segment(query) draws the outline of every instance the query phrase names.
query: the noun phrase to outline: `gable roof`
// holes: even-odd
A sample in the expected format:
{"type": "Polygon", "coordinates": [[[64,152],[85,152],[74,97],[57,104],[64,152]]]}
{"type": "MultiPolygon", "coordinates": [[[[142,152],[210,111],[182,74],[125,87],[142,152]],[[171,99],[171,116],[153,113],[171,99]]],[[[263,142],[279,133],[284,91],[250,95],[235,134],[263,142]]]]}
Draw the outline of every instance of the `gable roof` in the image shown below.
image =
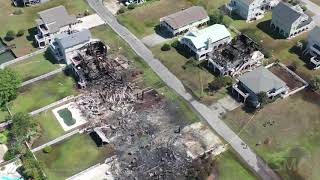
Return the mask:
{"type": "Polygon", "coordinates": [[[66,49],[82,44],[90,41],[91,37],[91,34],[89,30],[85,29],[83,30],[75,33],[69,34],[62,34],[57,37],[58,40],[63,48],[66,49]]]}
{"type": "Polygon", "coordinates": [[[246,73],[239,77],[240,82],[256,94],[260,93],[261,92],[266,92],[270,91],[274,89],[276,90],[286,86],[286,83],[279,78],[263,66],[261,66],[257,68],[250,72],[246,73]]]}
{"type": "Polygon", "coordinates": [[[197,29],[192,31],[190,31],[182,38],[189,39],[197,49],[208,46],[207,45],[209,37],[210,38],[212,43],[225,38],[231,36],[230,32],[227,29],[224,25],[219,24],[215,24],[213,25],[208,27],[200,30],[197,29]]]}
{"type": "Polygon", "coordinates": [[[272,16],[276,15],[282,23],[290,25],[294,23],[297,19],[301,17],[303,13],[299,12],[295,7],[281,1],[278,5],[273,8],[272,12],[272,16]]]}
{"type": "Polygon", "coordinates": [[[174,29],[178,29],[185,26],[198,21],[208,18],[208,15],[206,11],[203,7],[198,6],[194,6],[189,8],[161,18],[161,21],[164,21],[174,29]]]}
{"type": "MultiPolygon", "coordinates": [[[[48,28],[50,33],[58,32],[59,31],[61,27],[67,26],[67,25],[76,23],[77,21],[76,17],[72,15],[69,15],[67,11],[64,6],[59,6],[39,12],[38,13],[40,17],[42,22],[47,25],[48,28]]],[[[39,24],[39,20],[36,20],[38,24],[39,24]]]]}
{"type": "Polygon", "coordinates": [[[243,2],[248,5],[249,5],[255,1],[256,0],[240,0],[243,2]]]}

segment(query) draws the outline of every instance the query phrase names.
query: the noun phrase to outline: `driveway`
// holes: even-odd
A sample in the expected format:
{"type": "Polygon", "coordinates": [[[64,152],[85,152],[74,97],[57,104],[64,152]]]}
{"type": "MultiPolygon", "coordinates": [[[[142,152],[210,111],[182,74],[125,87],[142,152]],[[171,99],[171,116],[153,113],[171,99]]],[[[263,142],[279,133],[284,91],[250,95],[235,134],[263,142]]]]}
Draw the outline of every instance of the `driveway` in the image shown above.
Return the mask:
{"type": "Polygon", "coordinates": [[[218,102],[211,105],[210,104],[210,109],[213,111],[217,112],[219,114],[219,118],[220,117],[229,111],[231,111],[241,106],[243,104],[237,101],[233,98],[230,96],[228,95],[223,98],[219,100],[218,101],[218,102]]]}
{"type": "Polygon", "coordinates": [[[167,41],[172,40],[170,39],[165,38],[160,35],[156,33],[149,35],[141,39],[141,40],[145,45],[149,47],[153,47],[159,44],[161,44],[167,41]]]}
{"type": "Polygon", "coordinates": [[[75,29],[80,30],[84,29],[88,29],[101,25],[105,23],[97,14],[94,14],[80,18],[77,19],[82,22],[77,24],[76,23],[75,29]]]}

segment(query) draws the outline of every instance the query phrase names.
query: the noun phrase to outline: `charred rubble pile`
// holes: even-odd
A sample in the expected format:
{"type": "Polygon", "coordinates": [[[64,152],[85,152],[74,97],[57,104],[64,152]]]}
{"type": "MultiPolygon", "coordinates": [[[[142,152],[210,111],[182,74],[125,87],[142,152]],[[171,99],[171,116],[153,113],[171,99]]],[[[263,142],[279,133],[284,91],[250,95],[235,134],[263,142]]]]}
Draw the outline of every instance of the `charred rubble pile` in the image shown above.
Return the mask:
{"type": "Polygon", "coordinates": [[[132,67],[130,62],[121,56],[106,56],[106,52],[101,44],[88,47],[82,54],[75,68],[80,77],[85,81],[85,86],[82,87],[83,95],[76,99],[76,103],[83,114],[89,122],[87,131],[99,131],[100,138],[113,145],[116,152],[116,160],[112,161],[112,167],[111,172],[116,179],[175,179],[188,176],[194,173],[192,166],[193,160],[188,155],[182,143],[177,143],[181,135],[180,131],[186,124],[184,118],[179,115],[177,106],[173,105],[165,100],[162,96],[152,89],[143,89],[138,86],[135,80],[137,71],[132,67]]]}

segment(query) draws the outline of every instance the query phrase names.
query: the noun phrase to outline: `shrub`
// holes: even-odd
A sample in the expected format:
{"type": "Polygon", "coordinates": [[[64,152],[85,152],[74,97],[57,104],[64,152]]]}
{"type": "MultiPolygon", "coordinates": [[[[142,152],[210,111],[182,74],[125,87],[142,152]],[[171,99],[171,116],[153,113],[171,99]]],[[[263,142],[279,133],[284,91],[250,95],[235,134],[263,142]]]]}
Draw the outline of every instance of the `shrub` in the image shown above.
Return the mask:
{"type": "Polygon", "coordinates": [[[288,67],[289,69],[295,72],[296,71],[298,67],[298,63],[296,62],[292,62],[288,67]]]}
{"type": "Polygon", "coordinates": [[[320,90],[320,77],[318,74],[317,76],[313,76],[310,81],[310,86],[312,90],[316,91],[320,90]]]}
{"type": "Polygon", "coordinates": [[[305,5],[301,7],[303,11],[307,11],[308,10],[306,6],[305,5]]]}
{"type": "Polygon", "coordinates": [[[5,39],[6,41],[10,41],[14,39],[16,35],[16,34],[13,30],[9,30],[6,34],[5,39]]]}
{"type": "Polygon", "coordinates": [[[118,10],[117,14],[121,14],[125,13],[125,9],[126,8],[122,7],[118,10]]]}
{"type": "Polygon", "coordinates": [[[133,3],[132,3],[128,5],[128,9],[131,10],[135,9],[136,5],[133,3]]]}
{"type": "Polygon", "coordinates": [[[215,91],[221,89],[223,87],[232,85],[232,78],[228,76],[220,76],[215,79],[215,80],[210,83],[209,84],[209,88],[211,91],[215,91]]]}
{"type": "Polygon", "coordinates": [[[43,150],[44,153],[48,153],[52,152],[53,148],[52,150],[52,146],[46,146],[43,150]]]}
{"type": "Polygon", "coordinates": [[[167,44],[164,44],[161,48],[162,51],[167,51],[171,50],[171,46],[170,45],[166,43],[167,44]]]}
{"type": "Polygon", "coordinates": [[[89,10],[85,10],[84,12],[84,16],[86,16],[90,15],[90,14],[89,10]]]}
{"type": "Polygon", "coordinates": [[[261,107],[268,103],[268,97],[266,93],[264,92],[260,92],[258,95],[258,100],[261,104],[261,107]]]}
{"type": "Polygon", "coordinates": [[[175,41],[171,43],[171,47],[176,48],[179,46],[179,41],[175,41]]]}
{"type": "Polygon", "coordinates": [[[222,24],[223,20],[223,15],[219,10],[215,10],[209,15],[210,19],[209,23],[210,25],[217,24],[222,24]]]}
{"type": "Polygon", "coordinates": [[[15,15],[19,15],[23,14],[23,13],[22,9],[17,9],[12,13],[15,15]]]}
{"type": "Polygon", "coordinates": [[[19,37],[23,36],[24,34],[24,29],[20,29],[17,33],[16,36],[19,37]]]}
{"type": "Polygon", "coordinates": [[[6,144],[8,139],[8,131],[6,130],[0,133],[0,144],[6,144]]]}
{"type": "Polygon", "coordinates": [[[15,150],[9,149],[4,155],[3,159],[6,161],[8,161],[14,158],[15,158],[16,154],[18,154],[14,151],[15,150]]]}

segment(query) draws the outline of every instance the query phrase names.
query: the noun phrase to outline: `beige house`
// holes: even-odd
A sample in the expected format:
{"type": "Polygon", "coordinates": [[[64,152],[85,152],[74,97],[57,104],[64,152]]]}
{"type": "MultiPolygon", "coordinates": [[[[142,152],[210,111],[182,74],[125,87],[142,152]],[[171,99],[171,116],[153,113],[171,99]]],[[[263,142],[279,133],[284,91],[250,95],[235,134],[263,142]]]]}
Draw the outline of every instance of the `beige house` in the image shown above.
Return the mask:
{"type": "Polygon", "coordinates": [[[160,27],[164,29],[170,33],[170,35],[174,36],[183,34],[187,32],[191,29],[195,27],[200,27],[198,26],[206,25],[209,20],[209,17],[206,11],[203,7],[198,6],[194,6],[189,8],[170,15],[162,18],[160,18],[160,27]]]}

